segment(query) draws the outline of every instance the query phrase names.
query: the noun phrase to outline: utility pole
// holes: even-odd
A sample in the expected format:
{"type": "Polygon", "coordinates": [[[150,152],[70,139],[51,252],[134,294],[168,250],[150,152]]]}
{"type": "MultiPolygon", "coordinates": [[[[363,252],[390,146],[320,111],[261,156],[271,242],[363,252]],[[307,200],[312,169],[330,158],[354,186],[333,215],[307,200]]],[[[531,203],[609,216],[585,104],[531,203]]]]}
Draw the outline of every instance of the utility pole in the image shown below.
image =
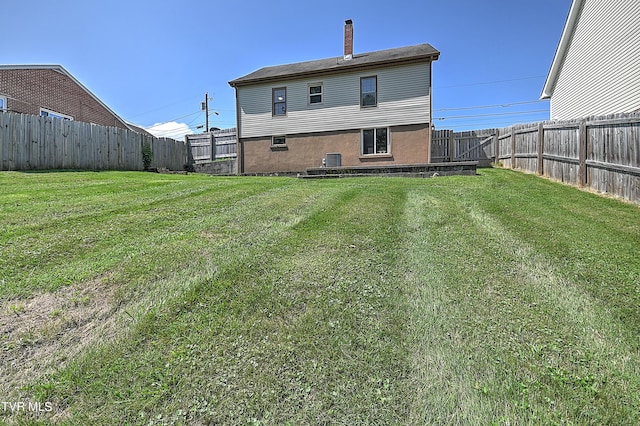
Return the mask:
{"type": "MultiPolygon", "coordinates": [[[[205,129],[204,132],[206,133],[210,131],[209,124],[209,108],[208,103],[209,99],[213,100],[213,98],[209,98],[208,93],[209,92],[205,93],[205,101],[201,103],[201,110],[206,112],[205,113],[205,126],[204,124],[205,129]]],[[[216,115],[220,114],[216,111],[212,112],[216,115]]],[[[198,130],[204,126],[196,126],[198,130]]]]}
{"type": "Polygon", "coordinates": [[[206,119],[205,124],[205,132],[209,132],[209,113],[208,102],[209,98],[208,96],[208,92],[206,92],[205,95],[205,104],[204,102],[205,108],[205,115],[206,119]]]}

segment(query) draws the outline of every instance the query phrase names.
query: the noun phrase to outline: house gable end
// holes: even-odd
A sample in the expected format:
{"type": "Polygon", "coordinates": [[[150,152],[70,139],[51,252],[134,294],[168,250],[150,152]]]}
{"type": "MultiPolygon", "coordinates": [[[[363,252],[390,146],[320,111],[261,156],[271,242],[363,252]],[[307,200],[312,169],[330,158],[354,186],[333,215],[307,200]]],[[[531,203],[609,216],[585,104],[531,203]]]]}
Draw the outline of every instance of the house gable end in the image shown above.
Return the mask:
{"type": "Polygon", "coordinates": [[[15,106],[11,109],[21,112],[39,115],[41,108],[73,117],[74,119],[103,125],[120,127],[131,130],[130,126],[62,66],[58,65],[0,65],[0,92],[4,91],[9,99],[9,103],[15,106]]]}

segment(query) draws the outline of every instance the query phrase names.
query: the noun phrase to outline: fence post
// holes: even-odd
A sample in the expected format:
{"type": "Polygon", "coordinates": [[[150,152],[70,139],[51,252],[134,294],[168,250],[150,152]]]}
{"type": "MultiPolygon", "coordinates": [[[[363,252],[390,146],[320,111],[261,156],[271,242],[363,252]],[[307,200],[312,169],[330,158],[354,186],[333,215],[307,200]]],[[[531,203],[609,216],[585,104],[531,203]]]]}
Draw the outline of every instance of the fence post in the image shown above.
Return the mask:
{"type": "Polygon", "coordinates": [[[452,130],[448,130],[448,148],[449,162],[453,162],[454,160],[454,133],[452,130]]]}
{"type": "Polygon", "coordinates": [[[494,164],[499,165],[500,161],[500,151],[499,147],[500,143],[500,131],[499,129],[495,129],[494,144],[494,149],[495,153],[494,160],[494,164]]]}
{"type": "Polygon", "coordinates": [[[516,134],[515,130],[515,126],[512,126],[511,129],[511,169],[515,169],[516,147],[516,137],[515,139],[516,134]]]}
{"type": "Polygon", "coordinates": [[[586,186],[587,182],[586,164],[587,150],[587,140],[588,138],[586,122],[581,120],[579,127],[579,134],[578,138],[579,142],[579,160],[578,181],[578,185],[582,187],[586,186]]]}
{"type": "Polygon", "coordinates": [[[215,161],[216,159],[216,139],[213,135],[213,132],[209,132],[209,141],[211,144],[211,161],[215,161]]]}
{"type": "Polygon", "coordinates": [[[542,176],[544,172],[543,167],[544,140],[544,125],[542,122],[538,124],[537,153],[537,175],[542,176]]]}

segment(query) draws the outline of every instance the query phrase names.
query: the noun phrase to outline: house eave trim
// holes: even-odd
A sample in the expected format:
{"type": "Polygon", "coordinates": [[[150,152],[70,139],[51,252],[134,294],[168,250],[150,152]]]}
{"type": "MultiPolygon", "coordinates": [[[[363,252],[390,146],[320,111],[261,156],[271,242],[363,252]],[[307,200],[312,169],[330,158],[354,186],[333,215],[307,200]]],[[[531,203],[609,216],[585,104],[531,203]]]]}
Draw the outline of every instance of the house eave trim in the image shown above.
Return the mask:
{"type": "Polygon", "coordinates": [[[346,66],[294,73],[251,79],[241,80],[243,79],[229,81],[228,84],[232,87],[237,87],[246,86],[270,82],[318,76],[332,74],[342,74],[354,71],[376,68],[382,65],[387,66],[401,65],[414,63],[433,62],[439,58],[439,53],[437,54],[430,54],[395,60],[387,60],[374,62],[370,62],[362,64],[350,64],[346,66]]]}
{"type": "Polygon", "coordinates": [[[556,52],[541,95],[540,99],[550,99],[553,94],[559,75],[576,28],[577,22],[585,2],[585,0],[573,0],[573,2],[566,21],[556,52]]]}

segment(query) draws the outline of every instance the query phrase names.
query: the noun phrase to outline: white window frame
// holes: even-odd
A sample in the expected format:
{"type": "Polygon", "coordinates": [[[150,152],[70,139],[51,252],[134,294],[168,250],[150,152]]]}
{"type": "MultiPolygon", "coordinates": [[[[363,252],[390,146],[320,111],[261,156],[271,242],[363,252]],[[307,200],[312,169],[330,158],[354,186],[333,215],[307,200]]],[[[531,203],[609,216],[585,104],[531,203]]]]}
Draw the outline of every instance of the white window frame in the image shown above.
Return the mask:
{"type": "Polygon", "coordinates": [[[361,156],[383,156],[391,154],[391,133],[389,127],[379,127],[377,128],[367,128],[361,130],[361,156]],[[373,131],[374,144],[373,146],[374,152],[370,153],[365,153],[365,131],[373,131]],[[383,152],[378,152],[377,142],[378,131],[383,130],[386,132],[386,150],[383,152]]]}
{"type": "Polygon", "coordinates": [[[273,147],[282,147],[287,145],[286,136],[284,135],[279,135],[275,136],[272,136],[271,145],[273,147]],[[282,142],[275,142],[278,140],[282,140],[282,142]]]}
{"type": "Polygon", "coordinates": [[[5,96],[0,95],[0,100],[2,100],[2,106],[0,107],[0,111],[4,112],[7,111],[7,97],[5,96]]]}
{"type": "Polygon", "coordinates": [[[308,84],[307,92],[308,96],[307,102],[308,101],[308,106],[322,105],[324,101],[324,90],[322,81],[317,83],[312,83],[308,84]],[[321,88],[319,93],[311,93],[311,89],[317,87],[321,88]],[[321,101],[317,102],[312,102],[312,97],[317,97],[319,96],[321,101]]]}
{"type": "Polygon", "coordinates": [[[272,89],[272,117],[282,117],[287,115],[287,90],[286,85],[282,87],[276,87],[272,89]],[[281,91],[279,90],[284,90],[284,95],[282,99],[276,99],[276,91],[281,91]],[[276,105],[280,105],[283,104],[282,113],[278,113],[278,106],[276,105]]]}
{"type": "Polygon", "coordinates": [[[372,75],[370,76],[365,76],[360,78],[360,108],[374,108],[378,106],[378,80],[377,75],[372,75]],[[373,92],[363,92],[363,82],[370,79],[375,79],[375,87],[373,92]],[[365,94],[373,94],[374,98],[374,103],[370,105],[365,105],[364,98],[365,94]]]}
{"type": "Polygon", "coordinates": [[[40,107],[40,116],[43,116],[55,118],[59,118],[73,121],[74,119],[72,116],[64,114],[45,108],[40,107]]]}

